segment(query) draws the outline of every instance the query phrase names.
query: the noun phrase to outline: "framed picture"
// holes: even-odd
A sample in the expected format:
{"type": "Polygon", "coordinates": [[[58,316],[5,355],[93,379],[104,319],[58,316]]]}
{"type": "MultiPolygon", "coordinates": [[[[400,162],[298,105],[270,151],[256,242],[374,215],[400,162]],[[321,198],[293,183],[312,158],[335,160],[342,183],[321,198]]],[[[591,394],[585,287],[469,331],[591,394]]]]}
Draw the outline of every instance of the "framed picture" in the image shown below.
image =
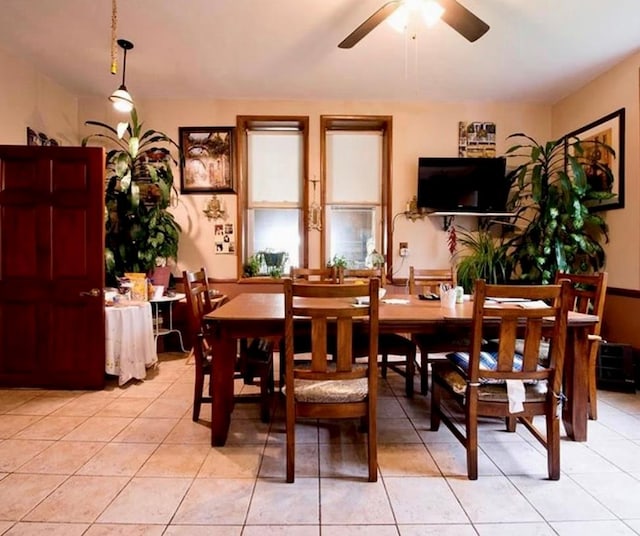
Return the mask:
{"type": "Polygon", "coordinates": [[[198,193],[234,193],[233,161],[234,153],[234,127],[179,127],[179,135],[180,147],[183,158],[181,160],[181,194],[198,193]]]}
{"type": "Polygon", "coordinates": [[[572,138],[577,138],[582,142],[584,166],[588,182],[595,191],[611,194],[611,198],[589,201],[590,210],[595,211],[624,208],[625,128],[625,109],[622,108],[589,124],[570,133],[565,138],[566,147],[570,143],[572,138]],[[611,172],[612,181],[602,172],[598,171],[598,167],[608,168],[611,172]],[[601,143],[613,148],[615,155],[600,149],[601,143]]]}

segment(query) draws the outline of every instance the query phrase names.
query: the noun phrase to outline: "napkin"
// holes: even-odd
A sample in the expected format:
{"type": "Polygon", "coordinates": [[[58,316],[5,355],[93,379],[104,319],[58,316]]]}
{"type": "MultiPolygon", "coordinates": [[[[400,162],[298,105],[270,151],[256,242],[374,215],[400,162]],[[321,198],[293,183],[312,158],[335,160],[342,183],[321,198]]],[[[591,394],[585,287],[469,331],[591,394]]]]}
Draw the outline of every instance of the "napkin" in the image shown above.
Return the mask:
{"type": "Polygon", "coordinates": [[[522,380],[512,379],[507,379],[506,383],[508,399],[510,413],[518,413],[524,411],[523,403],[525,399],[525,387],[522,380]]]}

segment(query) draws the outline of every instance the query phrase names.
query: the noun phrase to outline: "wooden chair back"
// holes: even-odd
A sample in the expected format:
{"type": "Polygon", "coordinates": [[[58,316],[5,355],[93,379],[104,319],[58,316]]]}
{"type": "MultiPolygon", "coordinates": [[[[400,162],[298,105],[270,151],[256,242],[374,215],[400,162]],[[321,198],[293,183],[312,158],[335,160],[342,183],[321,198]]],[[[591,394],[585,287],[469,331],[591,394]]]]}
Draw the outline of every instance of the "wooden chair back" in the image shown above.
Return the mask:
{"type": "Polygon", "coordinates": [[[456,286],[456,275],[453,267],[442,269],[423,269],[410,266],[409,271],[409,294],[414,295],[428,292],[436,294],[439,294],[439,289],[441,284],[446,284],[452,286],[456,286]]]}
{"type": "Polygon", "coordinates": [[[562,279],[567,279],[571,282],[572,310],[578,312],[596,315],[599,317],[600,321],[592,327],[592,334],[600,335],[602,315],[604,311],[607,283],[607,273],[603,272],[592,274],[567,274],[558,272],[555,277],[556,284],[562,279]]]}
{"type": "Polygon", "coordinates": [[[469,362],[469,383],[478,383],[481,379],[503,381],[513,379],[529,381],[547,380],[554,393],[561,393],[562,378],[569,306],[569,283],[564,281],[557,285],[537,285],[533,286],[511,285],[488,285],[481,279],[475,291],[469,362]],[[481,370],[481,351],[486,329],[490,324],[489,320],[499,320],[498,333],[497,369],[493,371],[481,370]],[[548,319],[553,319],[552,331],[544,330],[544,338],[549,341],[549,359],[546,365],[542,366],[539,359],[541,344],[543,340],[543,325],[549,323],[548,319]],[[492,302],[489,298],[501,299],[514,297],[540,302],[540,307],[533,308],[525,307],[520,303],[507,304],[492,302]],[[524,332],[524,352],[522,356],[521,370],[515,371],[519,367],[514,360],[520,355],[516,353],[516,342],[524,332]],[[545,307],[542,302],[550,304],[545,307]]]}
{"type": "Polygon", "coordinates": [[[601,339],[600,335],[607,287],[607,272],[601,272],[594,274],[571,274],[557,273],[555,279],[557,283],[561,279],[569,279],[571,286],[571,302],[573,311],[597,315],[600,320],[592,326],[589,337],[588,357],[589,361],[588,370],[589,412],[589,418],[597,421],[597,385],[596,374],[597,360],[601,339]]]}
{"type": "Polygon", "coordinates": [[[338,275],[338,271],[336,267],[316,268],[311,268],[291,267],[290,274],[291,279],[295,282],[322,283],[339,283],[338,275]]]}
{"type": "Polygon", "coordinates": [[[368,431],[369,481],[377,480],[376,424],[379,282],[378,278],[371,278],[367,285],[357,284],[315,284],[295,283],[290,279],[285,279],[284,286],[285,316],[285,376],[287,439],[287,482],[293,482],[295,473],[295,417],[330,418],[343,418],[360,417],[365,419],[368,431]],[[355,325],[364,323],[368,326],[369,340],[368,364],[356,364],[353,358],[352,338],[355,325]],[[311,363],[303,365],[294,361],[294,340],[301,335],[309,336],[311,340],[311,363]],[[361,306],[353,306],[356,298],[363,298],[367,301],[361,306]],[[331,361],[330,346],[334,346],[335,359],[331,361]]]}
{"type": "Polygon", "coordinates": [[[341,283],[348,283],[356,281],[364,281],[373,278],[378,278],[380,281],[380,285],[383,289],[386,286],[387,282],[384,266],[376,268],[367,268],[363,269],[355,268],[339,268],[338,273],[338,278],[341,283]]]}
{"type": "Polygon", "coordinates": [[[183,279],[184,291],[186,295],[187,306],[189,317],[188,323],[192,342],[195,344],[195,338],[198,333],[202,332],[202,317],[213,310],[206,268],[202,268],[198,271],[183,271],[183,279]]]}

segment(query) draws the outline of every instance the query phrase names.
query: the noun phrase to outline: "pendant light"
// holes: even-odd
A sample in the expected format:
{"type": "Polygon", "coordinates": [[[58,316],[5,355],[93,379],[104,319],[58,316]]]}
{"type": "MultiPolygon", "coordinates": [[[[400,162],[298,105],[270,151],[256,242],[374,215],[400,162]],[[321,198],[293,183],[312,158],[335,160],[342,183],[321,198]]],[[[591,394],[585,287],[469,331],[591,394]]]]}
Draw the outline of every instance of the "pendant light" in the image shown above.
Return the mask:
{"type": "Polygon", "coordinates": [[[114,108],[118,111],[127,113],[132,111],[134,105],[133,100],[127,89],[125,84],[127,51],[132,49],[135,46],[130,41],[123,39],[118,39],[117,43],[124,51],[123,66],[122,73],[123,71],[122,83],[118,89],[108,98],[113,104],[114,108]]]}

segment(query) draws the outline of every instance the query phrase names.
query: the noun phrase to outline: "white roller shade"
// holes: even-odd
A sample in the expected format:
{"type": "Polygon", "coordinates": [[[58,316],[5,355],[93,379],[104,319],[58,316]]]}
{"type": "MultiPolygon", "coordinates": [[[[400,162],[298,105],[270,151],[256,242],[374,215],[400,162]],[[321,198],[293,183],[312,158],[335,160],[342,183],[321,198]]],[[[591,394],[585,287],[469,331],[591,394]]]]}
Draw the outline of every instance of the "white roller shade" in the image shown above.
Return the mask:
{"type": "Polygon", "coordinates": [[[383,138],[381,132],[347,132],[333,131],[327,133],[327,172],[328,176],[327,187],[327,203],[355,203],[376,204],[380,203],[381,192],[382,146],[383,138]]]}
{"type": "Polygon", "coordinates": [[[257,131],[248,133],[248,176],[249,194],[248,201],[250,206],[273,203],[290,203],[296,205],[301,204],[301,186],[303,182],[302,174],[303,168],[302,137],[300,132],[265,132],[257,131]]]}

